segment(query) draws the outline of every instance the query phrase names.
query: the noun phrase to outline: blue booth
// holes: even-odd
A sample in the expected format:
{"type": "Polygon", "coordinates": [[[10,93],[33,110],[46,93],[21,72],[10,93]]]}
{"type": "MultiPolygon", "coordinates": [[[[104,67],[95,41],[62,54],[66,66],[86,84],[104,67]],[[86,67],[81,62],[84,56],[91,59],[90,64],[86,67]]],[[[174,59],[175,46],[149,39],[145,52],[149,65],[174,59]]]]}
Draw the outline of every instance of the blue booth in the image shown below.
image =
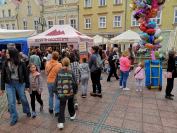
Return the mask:
{"type": "Polygon", "coordinates": [[[27,55],[28,55],[29,51],[27,40],[27,38],[14,38],[10,39],[0,39],[0,50],[5,49],[6,49],[8,44],[11,43],[15,44],[17,49],[27,55]]]}

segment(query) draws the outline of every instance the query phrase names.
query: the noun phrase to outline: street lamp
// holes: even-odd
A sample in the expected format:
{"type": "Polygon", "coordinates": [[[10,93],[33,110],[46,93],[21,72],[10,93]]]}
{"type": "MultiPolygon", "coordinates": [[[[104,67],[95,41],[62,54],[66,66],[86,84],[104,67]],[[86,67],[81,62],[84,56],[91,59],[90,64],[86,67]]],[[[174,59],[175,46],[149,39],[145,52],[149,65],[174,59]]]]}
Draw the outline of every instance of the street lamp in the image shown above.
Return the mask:
{"type": "Polygon", "coordinates": [[[44,30],[45,25],[46,27],[46,21],[44,17],[44,0],[41,0],[40,3],[40,7],[41,5],[42,9],[38,22],[38,24],[40,24],[42,28],[42,33],[44,30]]]}

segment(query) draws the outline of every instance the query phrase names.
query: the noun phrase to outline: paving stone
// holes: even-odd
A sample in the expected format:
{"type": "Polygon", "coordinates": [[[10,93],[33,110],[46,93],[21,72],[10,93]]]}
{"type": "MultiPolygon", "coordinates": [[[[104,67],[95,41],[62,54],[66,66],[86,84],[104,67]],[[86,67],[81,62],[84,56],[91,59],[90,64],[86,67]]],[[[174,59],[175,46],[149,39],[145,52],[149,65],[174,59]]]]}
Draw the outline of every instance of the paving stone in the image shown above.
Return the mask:
{"type": "Polygon", "coordinates": [[[163,133],[163,127],[155,124],[143,123],[143,132],[146,133],[163,133]]]}
{"type": "Polygon", "coordinates": [[[123,124],[123,128],[137,131],[142,132],[142,122],[133,121],[129,120],[125,120],[123,124]]]}

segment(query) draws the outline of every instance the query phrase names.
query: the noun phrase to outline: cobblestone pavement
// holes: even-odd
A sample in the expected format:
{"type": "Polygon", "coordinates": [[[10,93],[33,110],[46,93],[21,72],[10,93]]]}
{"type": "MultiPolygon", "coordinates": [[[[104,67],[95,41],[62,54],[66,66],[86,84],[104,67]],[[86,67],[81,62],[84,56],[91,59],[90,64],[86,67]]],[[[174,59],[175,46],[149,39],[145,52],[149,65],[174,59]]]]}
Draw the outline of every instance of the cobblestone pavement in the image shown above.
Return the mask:
{"type": "MultiPolygon", "coordinates": [[[[56,126],[58,119],[48,113],[48,94],[45,79],[44,80],[45,89],[42,95],[44,102],[44,111],[40,113],[38,103],[36,103],[38,112],[38,116],[34,119],[25,117],[27,116],[22,113],[21,105],[17,105],[18,110],[20,115],[19,122],[13,127],[9,127],[9,115],[6,111],[0,121],[0,133],[53,133],[57,132],[70,133],[112,133],[110,132],[126,133],[177,133],[177,97],[172,101],[166,100],[164,97],[164,93],[166,82],[164,79],[163,86],[163,90],[160,92],[144,89],[142,93],[134,91],[136,90],[134,78],[129,78],[128,83],[128,87],[132,90],[128,91],[123,91],[119,89],[118,81],[112,78],[112,82],[107,83],[106,81],[107,75],[103,74],[102,86],[103,90],[103,98],[94,97],[88,96],[86,99],[82,99],[79,95],[78,99],[79,103],[79,109],[77,112],[77,119],[73,121],[69,121],[69,115],[66,109],[67,119],[64,130],[60,131],[56,126]]],[[[173,94],[177,96],[177,83],[175,80],[175,86],[173,92],[173,94]]],[[[92,89],[91,84],[89,81],[89,93],[92,89]]],[[[132,73],[129,77],[133,77],[132,73]]],[[[27,94],[28,98],[29,100],[29,94],[27,94]]]]}

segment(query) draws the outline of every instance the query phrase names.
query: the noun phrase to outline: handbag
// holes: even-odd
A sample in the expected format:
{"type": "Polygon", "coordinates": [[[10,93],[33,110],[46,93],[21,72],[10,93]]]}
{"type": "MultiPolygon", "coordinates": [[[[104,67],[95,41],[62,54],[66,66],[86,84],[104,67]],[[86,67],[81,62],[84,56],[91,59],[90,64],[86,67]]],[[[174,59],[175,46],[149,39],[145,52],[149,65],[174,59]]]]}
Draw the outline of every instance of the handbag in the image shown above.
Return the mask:
{"type": "Polygon", "coordinates": [[[172,72],[166,72],[165,74],[165,78],[166,78],[169,79],[167,78],[172,78],[172,72]]]}

